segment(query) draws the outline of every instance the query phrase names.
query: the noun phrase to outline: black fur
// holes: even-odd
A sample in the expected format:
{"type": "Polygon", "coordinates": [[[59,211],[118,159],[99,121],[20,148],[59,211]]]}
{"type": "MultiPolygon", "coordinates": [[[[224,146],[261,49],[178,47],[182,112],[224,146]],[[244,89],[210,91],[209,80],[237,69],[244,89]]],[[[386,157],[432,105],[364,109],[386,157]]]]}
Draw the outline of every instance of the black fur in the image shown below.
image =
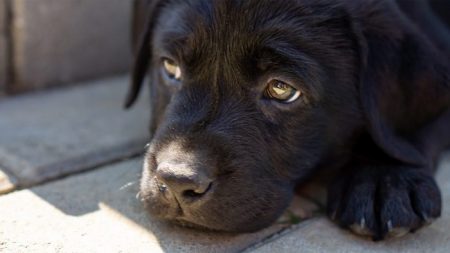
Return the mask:
{"type": "Polygon", "coordinates": [[[141,197],[151,213],[162,218],[209,229],[240,232],[257,230],[271,224],[283,211],[291,200],[293,189],[320,170],[340,169],[329,189],[328,214],[341,225],[361,234],[370,235],[377,239],[418,229],[440,215],[441,199],[439,190],[432,176],[438,154],[450,143],[450,44],[448,32],[424,1],[354,0],[137,0],[135,7],[134,37],[136,52],[132,86],[126,105],[131,106],[136,99],[145,75],[150,74],[152,113],[151,131],[154,136],[146,156],[141,185],[141,197]],[[169,160],[186,165],[193,176],[212,178],[212,188],[207,197],[180,200],[173,192],[166,192],[156,177],[161,162],[169,160]],[[268,77],[281,77],[304,92],[302,98],[291,104],[282,104],[262,97],[268,77]],[[181,64],[184,77],[180,87],[169,86],[161,75],[161,57],[171,57],[181,64]],[[420,6],[415,8],[405,2],[420,6]]]}

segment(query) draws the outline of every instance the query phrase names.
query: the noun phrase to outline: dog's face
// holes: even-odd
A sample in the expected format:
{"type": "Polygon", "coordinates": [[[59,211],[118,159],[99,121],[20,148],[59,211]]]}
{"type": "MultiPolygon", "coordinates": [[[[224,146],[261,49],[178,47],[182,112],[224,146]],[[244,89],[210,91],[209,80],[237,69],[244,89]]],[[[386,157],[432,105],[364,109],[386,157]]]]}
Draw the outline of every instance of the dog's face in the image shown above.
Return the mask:
{"type": "Polygon", "coordinates": [[[193,1],[174,1],[160,8],[156,24],[152,29],[150,71],[154,112],[153,118],[154,136],[146,155],[141,186],[141,197],[151,213],[162,218],[214,230],[235,231],[250,231],[259,229],[272,223],[290,203],[294,185],[304,179],[316,169],[324,158],[342,156],[348,151],[344,148],[361,123],[361,115],[356,84],[358,69],[358,58],[355,41],[351,34],[351,24],[340,10],[319,5],[313,7],[315,0],[306,6],[295,1],[262,0],[228,1],[197,0],[193,1]]]}

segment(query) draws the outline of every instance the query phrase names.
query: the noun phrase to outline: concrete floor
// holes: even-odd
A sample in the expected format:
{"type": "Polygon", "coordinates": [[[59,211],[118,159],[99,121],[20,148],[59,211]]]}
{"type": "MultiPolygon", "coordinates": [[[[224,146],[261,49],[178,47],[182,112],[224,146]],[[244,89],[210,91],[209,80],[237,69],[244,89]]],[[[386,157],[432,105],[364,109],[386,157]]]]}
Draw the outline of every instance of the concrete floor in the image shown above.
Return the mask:
{"type": "Polygon", "coordinates": [[[182,228],[152,219],[146,214],[135,198],[142,160],[139,155],[148,139],[146,127],[148,123],[148,102],[145,97],[132,112],[121,111],[122,98],[125,93],[127,78],[123,77],[100,81],[76,87],[44,93],[38,93],[0,101],[0,192],[0,222],[0,252],[242,252],[448,252],[450,248],[450,154],[444,155],[437,178],[444,196],[444,211],[442,217],[431,226],[402,238],[375,243],[355,236],[338,228],[326,219],[317,205],[312,201],[299,197],[294,200],[288,212],[275,225],[256,233],[241,235],[205,232],[182,228]],[[296,225],[289,223],[289,212],[301,218],[302,222],[296,225]]]}

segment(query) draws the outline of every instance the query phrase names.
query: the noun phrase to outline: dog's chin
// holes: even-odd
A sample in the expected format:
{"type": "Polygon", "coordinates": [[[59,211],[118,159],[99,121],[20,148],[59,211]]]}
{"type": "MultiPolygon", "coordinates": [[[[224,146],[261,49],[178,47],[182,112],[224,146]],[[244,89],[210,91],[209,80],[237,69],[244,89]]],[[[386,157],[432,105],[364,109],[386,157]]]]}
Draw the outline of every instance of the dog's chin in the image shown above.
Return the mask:
{"type": "MultiPolygon", "coordinates": [[[[160,186],[156,178],[147,178],[141,180],[140,200],[151,217],[166,221],[184,227],[205,231],[225,232],[236,233],[245,233],[254,232],[269,226],[278,218],[286,207],[287,200],[280,201],[276,200],[272,201],[273,206],[267,207],[267,198],[260,205],[255,198],[250,204],[251,208],[247,206],[234,207],[227,204],[228,200],[224,200],[214,195],[214,191],[208,194],[212,195],[200,204],[192,203],[188,204],[178,201],[174,195],[169,191],[161,191],[160,186]],[[211,210],[220,210],[220,212],[215,212],[211,210]]],[[[239,203],[242,196],[229,196],[237,199],[233,203],[239,203]]]]}
{"type": "Polygon", "coordinates": [[[157,219],[182,227],[202,231],[233,233],[252,233],[270,226],[276,219],[263,219],[256,221],[250,221],[246,222],[239,219],[239,222],[228,222],[233,219],[228,218],[226,223],[222,223],[215,221],[209,221],[202,216],[186,215],[181,206],[172,206],[164,204],[156,200],[143,200],[144,206],[150,216],[157,219]]]}

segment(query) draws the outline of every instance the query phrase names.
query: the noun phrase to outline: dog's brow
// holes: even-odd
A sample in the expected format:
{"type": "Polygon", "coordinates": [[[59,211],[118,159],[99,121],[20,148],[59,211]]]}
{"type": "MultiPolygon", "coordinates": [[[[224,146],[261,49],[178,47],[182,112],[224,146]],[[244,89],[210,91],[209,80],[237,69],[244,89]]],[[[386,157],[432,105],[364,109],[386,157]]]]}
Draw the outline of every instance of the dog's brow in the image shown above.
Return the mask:
{"type": "Polygon", "coordinates": [[[180,53],[180,52],[186,45],[187,40],[188,42],[188,37],[182,34],[173,32],[166,32],[163,36],[163,38],[161,42],[161,46],[163,50],[173,55],[181,54],[180,53]]]}

